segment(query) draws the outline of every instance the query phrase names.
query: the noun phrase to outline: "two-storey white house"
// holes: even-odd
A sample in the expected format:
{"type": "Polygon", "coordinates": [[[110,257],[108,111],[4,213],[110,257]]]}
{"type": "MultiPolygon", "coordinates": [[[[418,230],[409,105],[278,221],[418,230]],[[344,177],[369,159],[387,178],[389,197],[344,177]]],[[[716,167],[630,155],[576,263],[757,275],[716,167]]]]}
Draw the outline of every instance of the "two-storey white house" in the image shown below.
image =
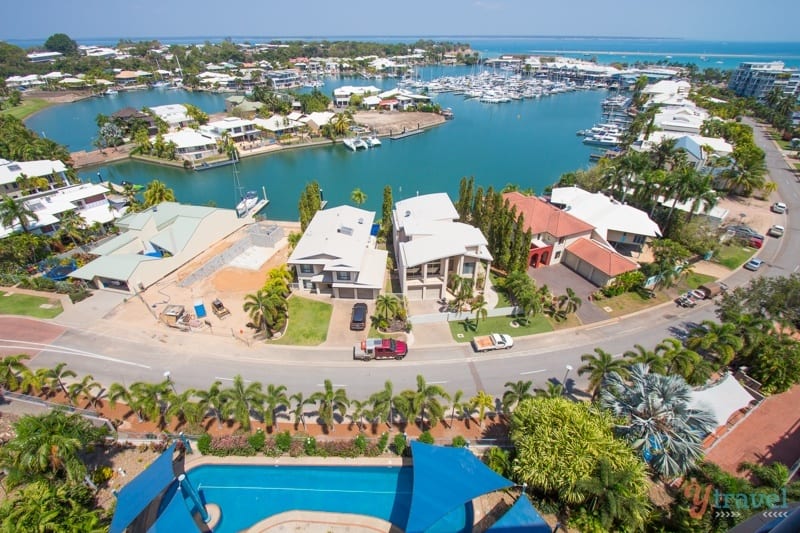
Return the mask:
{"type": "Polygon", "coordinates": [[[287,262],[296,272],[300,290],[321,294],[328,294],[335,298],[376,299],[383,287],[388,251],[375,249],[376,241],[373,229],[374,212],[348,206],[341,206],[317,211],[287,262]]]}
{"type": "Polygon", "coordinates": [[[27,178],[32,179],[42,178],[34,189],[41,191],[55,189],[68,183],[66,175],[67,168],[61,160],[43,160],[19,162],[0,159],[0,194],[16,198],[24,196],[25,192],[24,187],[18,180],[27,178]]]}
{"type": "Polygon", "coordinates": [[[458,214],[448,195],[443,192],[409,198],[396,203],[393,212],[393,230],[396,261],[402,294],[410,300],[431,300],[445,297],[449,281],[454,276],[471,279],[476,290],[485,290],[490,265],[493,259],[487,248],[487,241],[479,229],[464,223],[457,222],[458,214]]]}

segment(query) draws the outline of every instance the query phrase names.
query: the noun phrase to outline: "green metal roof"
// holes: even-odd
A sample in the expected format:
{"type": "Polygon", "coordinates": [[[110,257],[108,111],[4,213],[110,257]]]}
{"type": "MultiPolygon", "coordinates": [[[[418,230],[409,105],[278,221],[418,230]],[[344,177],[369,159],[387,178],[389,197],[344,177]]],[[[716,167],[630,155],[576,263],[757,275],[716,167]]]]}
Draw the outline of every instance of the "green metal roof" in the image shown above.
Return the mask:
{"type": "Polygon", "coordinates": [[[136,254],[118,254],[102,256],[69,274],[70,277],[87,280],[92,280],[96,277],[102,277],[124,281],[128,280],[140,263],[147,261],[159,260],[158,258],[136,254]]]}

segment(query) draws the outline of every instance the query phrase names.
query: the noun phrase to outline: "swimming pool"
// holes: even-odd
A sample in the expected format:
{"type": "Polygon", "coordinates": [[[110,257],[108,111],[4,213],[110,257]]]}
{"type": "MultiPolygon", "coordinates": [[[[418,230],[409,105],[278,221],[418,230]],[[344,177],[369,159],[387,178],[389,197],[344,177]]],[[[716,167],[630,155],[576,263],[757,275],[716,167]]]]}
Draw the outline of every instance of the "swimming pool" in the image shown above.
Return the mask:
{"type": "MultiPolygon", "coordinates": [[[[270,516],[290,510],[304,510],[368,515],[389,521],[405,530],[410,507],[413,482],[412,467],[274,466],[246,465],[203,465],[186,472],[188,477],[206,504],[213,503],[219,505],[222,511],[221,521],[214,529],[215,533],[233,533],[249,527],[270,516]]],[[[456,509],[430,530],[453,532],[465,530],[465,524],[473,522],[470,505],[456,509]]]]}

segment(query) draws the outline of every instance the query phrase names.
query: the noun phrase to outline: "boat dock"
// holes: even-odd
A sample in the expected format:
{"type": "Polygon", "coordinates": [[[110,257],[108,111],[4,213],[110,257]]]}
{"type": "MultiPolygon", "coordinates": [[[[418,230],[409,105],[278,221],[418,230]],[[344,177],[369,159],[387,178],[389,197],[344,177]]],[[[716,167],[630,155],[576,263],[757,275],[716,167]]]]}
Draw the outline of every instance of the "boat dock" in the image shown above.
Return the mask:
{"type": "Polygon", "coordinates": [[[399,140],[408,137],[424,133],[427,130],[423,129],[415,129],[417,130],[405,131],[399,134],[391,135],[388,137],[392,140],[399,140]]]}

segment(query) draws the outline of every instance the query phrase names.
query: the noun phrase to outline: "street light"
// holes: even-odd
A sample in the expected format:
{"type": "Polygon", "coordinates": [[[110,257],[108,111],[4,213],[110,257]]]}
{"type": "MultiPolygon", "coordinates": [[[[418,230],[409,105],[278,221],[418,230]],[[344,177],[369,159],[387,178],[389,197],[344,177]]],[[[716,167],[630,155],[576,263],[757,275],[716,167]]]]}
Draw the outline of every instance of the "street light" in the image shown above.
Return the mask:
{"type": "Polygon", "coordinates": [[[564,391],[565,394],[567,390],[567,379],[569,374],[573,369],[574,368],[570,365],[568,364],[564,367],[566,368],[566,372],[564,378],[562,382],[564,391]]]}
{"type": "Polygon", "coordinates": [[[171,374],[169,370],[168,370],[163,373],[166,381],[168,382],[172,389],[175,394],[177,394],[177,392],[174,384],[172,380],[171,379],[171,374]]]}

